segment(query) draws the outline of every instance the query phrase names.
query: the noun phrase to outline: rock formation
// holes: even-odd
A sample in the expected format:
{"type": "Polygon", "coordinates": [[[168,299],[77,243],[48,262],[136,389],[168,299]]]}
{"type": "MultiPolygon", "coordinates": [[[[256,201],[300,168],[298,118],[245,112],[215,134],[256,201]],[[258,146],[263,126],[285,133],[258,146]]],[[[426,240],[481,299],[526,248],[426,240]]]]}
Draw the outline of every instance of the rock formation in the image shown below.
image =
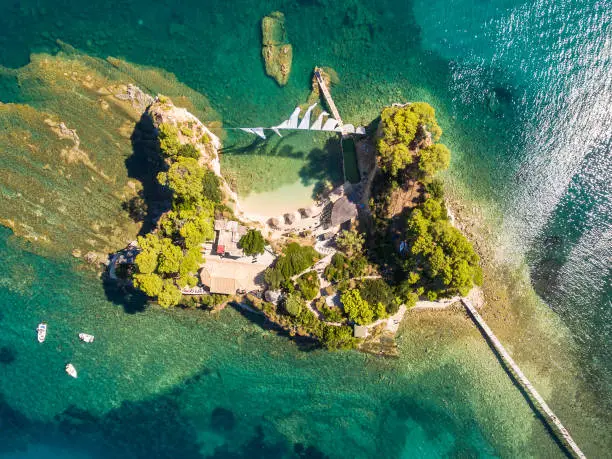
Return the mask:
{"type": "Polygon", "coordinates": [[[269,16],[265,16],[262,21],[262,53],[265,63],[265,69],[267,74],[276,80],[279,85],[283,86],[287,83],[291,69],[292,59],[292,45],[288,43],[284,24],[285,20],[284,14],[280,12],[273,12],[269,16]]]}

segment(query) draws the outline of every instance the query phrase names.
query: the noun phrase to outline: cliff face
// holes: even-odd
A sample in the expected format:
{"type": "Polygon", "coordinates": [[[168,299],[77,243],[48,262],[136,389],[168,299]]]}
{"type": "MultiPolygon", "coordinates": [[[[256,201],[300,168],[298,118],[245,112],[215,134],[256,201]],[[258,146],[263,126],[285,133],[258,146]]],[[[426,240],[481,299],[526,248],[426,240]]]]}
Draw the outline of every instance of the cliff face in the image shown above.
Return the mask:
{"type": "Polygon", "coordinates": [[[211,170],[221,179],[222,190],[225,197],[226,203],[238,207],[238,196],[229,186],[221,173],[220,161],[218,152],[222,146],[219,138],[196,117],[184,108],[175,106],[169,99],[163,96],[157,96],[149,106],[145,112],[151,119],[156,128],[165,123],[178,127],[178,139],[181,144],[192,144],[200,153],[199,164],[211,170]]]}

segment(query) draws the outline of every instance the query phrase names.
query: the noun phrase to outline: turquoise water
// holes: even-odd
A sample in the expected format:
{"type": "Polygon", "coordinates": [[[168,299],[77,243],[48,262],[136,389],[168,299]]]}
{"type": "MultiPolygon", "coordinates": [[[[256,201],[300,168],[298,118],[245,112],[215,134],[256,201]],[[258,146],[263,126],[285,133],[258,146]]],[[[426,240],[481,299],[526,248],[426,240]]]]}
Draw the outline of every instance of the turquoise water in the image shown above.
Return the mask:
{"type": "MultiPolygon", "coordinates": [[[[92,2],[0,1],[0,65],[15,68],[28,64],[30,52],[57,52],[56,38],[96,57],[112,56],[173,72],[181,82],[206,96],[226,126],[277,124],[309,96],[310,72],[315,65],[332,66],[341,78],[333,93],[344,119],[356,124],[370,121],[384,103],[424,99],[437,107],[445,139],[455,154],[447,178],[470,209],[482,207],[495,232],[505,236],[494,241],[500,260],[526,260],[530,279],[508,281],[506,300],[487,316],[531,378],[590,457],[609,457],[612,398],[611,327],[612,206],[610,202],[612,112],[612,5],[605,1],[546,2],[494,1],[393,1],[197,2],[92,2]],[[259,18],[278,8],[284,12],[295,56],[289,85],[281,89],[264,74],[259,45],[259,18]],[[509,307],[522,308],[521,322],[507,324],[500,318],[509,307]],[[524,317],[542,318],[547,334],[535,335],[524,317]],[[531,284],[547,304],[526,303],[531,284]]],[[[67,254],[45,257],[3,228],[0,238],[0,455],[8,457],[367,457],[559,457],[563,454],[531,411],[472,326],[459,313],[407,318],[400,340],[401,359],[389,361],[354,353],[307,352],[232,309],[217,317],[186,311],[126,311],[102,283],[67,254]],[[41,319],[50,323],[49,341],[39,347],[32,330],[41,319]],[[83,345],[73,338],[82,329],[98,337],[92,346],[83,345]],[[81,376],[73,382],[62,373],[65,362],[73,361],[81,376]]],[[[278,148],[272,152],[283,160],[269,162],[266,146],[244,150],[225,161],[237,170],[253,163],[299,179],[309,157],[278,148]]],[[[0,77],[0,101],[26,103],[53,112],[69,106],[31,97],[10,77],[0,77]]],[[[230,132],[224,144],[239,149],[253,140],[230,132]]],[[[494,290],[490,279],[484,289],[494,290]]]]}

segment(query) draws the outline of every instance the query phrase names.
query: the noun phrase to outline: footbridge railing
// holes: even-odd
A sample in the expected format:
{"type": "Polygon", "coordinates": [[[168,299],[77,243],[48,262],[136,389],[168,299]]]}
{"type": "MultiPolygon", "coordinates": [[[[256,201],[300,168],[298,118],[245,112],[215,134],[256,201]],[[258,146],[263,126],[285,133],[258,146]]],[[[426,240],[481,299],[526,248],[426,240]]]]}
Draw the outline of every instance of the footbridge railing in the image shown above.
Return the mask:
{"type": "Polygon", "coordinates": [[[566,447],[573,457],[585,459],[586,457],[575,442],[568,431],[563,425],[545,401],[533,386],[515,362],[475,308],[470,301],[464,298],[461,301],[470,315],[486,336],[493,347],[506,366],[510,369],[512,375],[516,381],[530,398],[531,401],[540,412],[549,425],[552,431],[557,435],[562,444],[566,447]]]}

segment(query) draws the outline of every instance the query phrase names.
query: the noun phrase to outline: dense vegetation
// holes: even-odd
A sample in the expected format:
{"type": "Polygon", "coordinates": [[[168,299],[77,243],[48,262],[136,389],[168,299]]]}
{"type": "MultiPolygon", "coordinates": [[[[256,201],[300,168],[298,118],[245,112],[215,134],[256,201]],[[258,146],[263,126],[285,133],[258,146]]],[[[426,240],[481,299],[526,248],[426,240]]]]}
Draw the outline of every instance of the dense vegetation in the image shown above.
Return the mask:
{"type": "Polygon", "coordinates": [[[428,299],[435,300],[438,296],[467,295],[474,284],[480,285],[482,281],[482,273],[478,264],[479,259],[471,244],[460,231],[451,224],[446,215],[443,202],[430,197],[420,206],[412,211],[408,220],[405,236],[409,253],[404,264],[404,268],[408,273],[407,282],[416,287],[427,291],[428,299]]]}
{"type": "Polygon", "coordinates": [[[378,131],[378,159],[382,172],[378,179],[371,204],[374,218],[374,231],[371,239],[376,241],[376,247],[371,246],[373,256],[384,266],[395,287],[396,301],[387,302],[391,295],[381,285],[365,288],[360,291],[369,302],[379,301],[370,296],[374,291],[389,313],[395,308],[394,304],[399,300],[412,305],[418,296],[425,296],[430,300],[459,294],[466,295],[474,284],[480,284],[482,277],[478,257],[469,241],[448,221],[441,182],[434,177],[438,172],[447,168],[450,161],[450,152],[446,146],[437,142],[442,132],[438,125],[433,108],[426,103],[414,103],[401,107],[388,107],[383,110],[378,131]],[[396,190],[411,196],[416,189],[418,198],[416,202],[407,202],[402,213],[389,216],[387,209],[396,190]]]}
{"type": "Polygon", "coordinates": [[[180,289],[187,286],[195,286],[198,281],[195,275],[201,263],[200,244],[214,237],[213,224],[214,206],[220,199],[219,182],[211,178],[210,171],[198,163],[199,151],[191,144],[182,145],[178,137],[179,127],[164,122],[158,126],[158,138],[161,152],[166,159],[168,170],[158,174],[158,182],[172,192],[172,209],[164,214],[159,220],[157,230],[137,239],[141,250],[135,260],[137,270],[133,277],[134,285],[150,297],[157,298],[157,302],[164,307],[179,305],[182,300],[180,289]]]}
{"type": "Polygon", "coordinates": [[[382,112],[377,144],[380,166],[383,172],[393,177],[397,176],[399,172],[416,162],[419,170],[426,174],[432,175],[439,170],[445,169],[448,165],[450,158],[450,153],[447,148],[439,144],[435,144],[423,148],[428,151],[424,154],[419,152],[419,148],[431,138],[432,142],[437,142],[443,132],[437,122],[434,109],[427,103],[418,102],[403,106],[386,107],[382,112]]]}

